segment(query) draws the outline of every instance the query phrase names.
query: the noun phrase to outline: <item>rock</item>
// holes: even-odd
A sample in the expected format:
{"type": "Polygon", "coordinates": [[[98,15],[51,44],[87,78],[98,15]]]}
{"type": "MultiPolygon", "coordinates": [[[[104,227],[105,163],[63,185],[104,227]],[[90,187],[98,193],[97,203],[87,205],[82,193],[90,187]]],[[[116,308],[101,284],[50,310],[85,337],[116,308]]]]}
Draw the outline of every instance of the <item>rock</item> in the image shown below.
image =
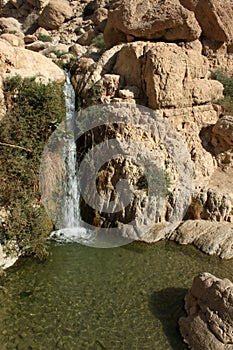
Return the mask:
{"type": "Polygon", "coordinates": [[[205,253],[212,255],[217,255],[223,259],[229,259],[233,258],[233,224],[226,222],[215,222],[204,220],[187,220],[180,226],[176,232],[174,232],[170,238],[171,239],[180,244],[192,244],[205,253]]]}
{"type": "Polygon", "coordinates": [[[48,48],[52,46],[52,44],[48,42],[38,41],[36,41],[32,43],[26,45],[26,49],[37,52],[39,52],[48,48]]]}
{"type": "Polygon", "coordinates": [[[11,240],[13,241],[10,241],[5,245],[4,246],[0,244],[0,269],[5,269],[15,264],[19,257],[19,249],[15,241],[11,240]],[[9,251],[10,249],[10,254],[5,253],[8,251],[9,251]]]}
{"type": "Polygon", "coordinates": [[[17,47],[13,47],[8,43],[4,40],[0,40],[0,71],[3,77],[16,75],[17,73],[23,77],[37,76],[45,82],[52,80],[60,82],[64,81],[64,71],[55,64],[50,60],[38,53],[22,48],[17,47]]]}
{"type": "Polygon", "coordinates": [[[99,8],[97,9],[96,9],[91,19],[92,19],[93,23],[97,26],[99,31],[104,32],[105,27],[107,23],[108,14],[108,10],[105,8],[99,8]]]}
{"type": "Polygon", "coordinates": [[[195,277],[191,288],[185,298],[185,307],[187,314],[187,318],[183,317],[179,319],[179,323],[180,331],[184,340],[192,350],[233,350],[233,283],[227,279],[222,280],[208,273],[202,273],[195,277]]]}
{"type": "Polygon", "coordinates": [[[24,44],[24,40],[18,36],[17,36],[13,34],[7,33],[0,35],[0,39],[4,39],[5,40],[13,46],[19,47],[23,47],[25,46],[24,44]]]}
{"type": "Polygon", "coordinates": [[[71,8],[69,4],[66,0],[51,0],[42,12],[38,20],[39,25],[44,28],[48,30],[52,30],[57,29],[62,25],[65,20],[71,18],[73,13],[71,8]]]}
{"type": "Polygon", "coordinates": [[[134,0],[130,2],[127,0],[113,0],[110,6],[107,24],[104,33],[107,48],[111,47],[122,42],[127,42],[127,35],[133,36],[137,40],[141,38],[145,40],[161,40],[173,42],[178,40],[191,41],[200,37],[201,29],[195,17],[194,13],[183,7],[178,0],[166,0],[162,2],[158,0],[148,0],[143,2],[143,3],[138,0],[134,0]]]}
{"type": "Polygon", "coordinates": [[[128,98],[134,99],[138,99],[140,95],[140,91],[137,86],[125,86],[125,88],[120,90],[119,91],[119,97],[125,99],[130,99],[128,98]]]}
{"type": "Polygon", "coordinates": [[[16,33],[21,32],[21,24],[14,18],[9,17],[7,18],[1,17],[0,20],[0,31],[3,33],[16,33]]]}
{"type": "Polygon", "coordinates": [[[221,42],[225,42],[229,41],[233,39],[233,28],[232,24],[233,12],[232,0],[206,0],[208,1],[199,0],[196,6],[195,11],[195,15],[202,29],[203,35],[208,38],[212,40],[221,42]]]}
{"type": "Polygon", "coordinates": [[[79,37],[77,41],[77,43],[84,46],[88,46],[91,45],[91,44],[93,40],[97,35],[98,34],[95,30],[91,28],[92,29],[90,29],[79,37]]]}
{"type": "Polygon", "coordinates": [[[218,146],[219,144],[224,148],[229,148],[233,146],[233,116],[222,116],[214,126],[212,130],[213,135],[212,138],[212,143],[214,147],[218,146]]]}
{"type": "Polygon", "coordinates": [[[73,44],[70,48],[69,51],[72,53],[78,58],[82,57],[86,52],[87,50],[84,46],[76,43],[77,44],[73,44]]]}
{"type": "Polygon", "coordinates": [[[26,35],[24,38],[25,45],[26,44],[30,44],[36,41],[37,41],[37,36],[35,35],[26,35]]]}

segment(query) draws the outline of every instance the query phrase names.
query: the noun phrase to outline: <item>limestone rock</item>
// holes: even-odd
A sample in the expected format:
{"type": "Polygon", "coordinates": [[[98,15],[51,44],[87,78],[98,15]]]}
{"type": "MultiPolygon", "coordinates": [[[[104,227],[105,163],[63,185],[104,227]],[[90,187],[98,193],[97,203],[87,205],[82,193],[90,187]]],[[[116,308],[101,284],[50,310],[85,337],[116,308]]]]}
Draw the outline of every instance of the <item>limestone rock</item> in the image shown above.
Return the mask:
{"type": "Polygon", "coordinates": [[[107,21],[108,14],[108,10],[105,8],[99,8],[97,9],[96,9],[92,17],[92,19],[93,23],[97,26],[100,31],[103,32],[105,28],[107,21]]]}
{"type": "Polygon", "coordinates": [[[55,64],[50,60],[38,53],[22,48],[17,47],[13,47],[8,43],[4,40],[0,40],[0,71],[3,77],[8,76],[12,76],[18,74],[25,77],[37,76],[45,82],[50,80],[54,80],[60,82],[64,81],[64,72],[55,64]]]}
{"type": "Polygon", "coordinates": [[[229,41],[233,39],[233,28],[232,24],[233,12],[232,0],[206,0],[208,1],[199,0],[195,9],[195,14],[205,36],[208,38],[216,41],[225,42],[229,41]]]}
{"type": "Polygon", "coordinates": [[[5,33],[1,35],[0,38],[6,40],[8,42],[13,46],[22,47],[24,47],[24,40],[18,36],[17,36],[13,34],[7,33],[5,33]]]}
{"type": "Polygon", "coordinates": [[[2,31],[4,33],[14,33],[21,32],[21,24],[14,18],[9,17],[7,18],[1,17],[0,20],[0,31],[2,31]]]}
{"type": "Polygon", "coordinates": [[[233,116],[223,116],[223,117],[218,120],[218,121],[214,126],[212,130],[213,134],[214,140],[212,138],[212,144],[216,146],[216,143],[221,143],[221,145],[227,147],[228,144],[228,148],[232,146],[233,146],[233,116]],[[217,141],[215,140],[216,138],[217,140],[217,141]]]}
{"type": "Polygon", "coordinates": [[[26,44],[26,49],[37,52],[41,51],[50,47],[51,45],[52,47],[52,44],[48,42],[38,41],[34,41],[36,42],[31,43],[27,45],[26,44]]]}
{"type": "Polygon", "coordinates": [[[58,29],[62,24],[65,20],[72,17],[72,10],[69,4],[66,0],[51,0],[42,12],[38,20],[39,25],[44,28],[48,30],[58,29]]]}
{"type": "Polygon", "coordinates": [[[191,41],[200,37],[201,29],[195,17],[194,13],[183,7],[178,0],[166,0],[162,2],[158,0],[147,0],[143,2],[136,0],[130,2],[127,0],[114,0],[111,4],[107,23],[104,34],[107,48],[111,47],[122,42],[127,42],[127,35],[133,36],[137,41],[140,37],[146,40],[153,40],[178,41],[176,40],[191,41]]]}
{"type": "Polygon", "coordinates": [[[195,277],[191,288],[185,298],[185,308],[188,316],[180,318],[179,321],[180,330],[184,340],[192,350],[231,350],[233,347],[233,284],[230,280],[226,279],[221,280],[208,273],[202,273],[195,277]]]}
{"type": "Polygon", "coordinates": [[[233,258],[233,224],[226,222],[215,222],[204,220],[188,220],[181,225],[176,232],[174,232],[170,238],[171,239],[180,244],[194,244],[197,248],[210,255],[217,255],[221,258],[225,259],[229,259],[233,258]]]}

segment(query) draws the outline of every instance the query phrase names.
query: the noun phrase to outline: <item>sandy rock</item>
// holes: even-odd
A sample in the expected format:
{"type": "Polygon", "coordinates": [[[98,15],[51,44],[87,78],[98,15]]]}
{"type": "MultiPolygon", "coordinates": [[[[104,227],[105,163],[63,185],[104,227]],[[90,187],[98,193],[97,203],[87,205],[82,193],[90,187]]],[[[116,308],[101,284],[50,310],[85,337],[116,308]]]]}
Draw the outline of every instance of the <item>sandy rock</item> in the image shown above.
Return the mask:
{"type": "Polygon", "coordinates": [[[140,91],[137,86],[125,86],[125,88],[120,90],[119,91],[119,97],[125,99],[130,99],[128,98],[134,99],[138,99],[140,95],[140,91]]]}
{"type": "Polygon", "coordinates": [[[13,34],[7,33],[5,33],[1,35],[0,38],[1,39],[5,40],[13,46],[19,47],[23,47],[25,46],[24,44],[24,40],[18,36],[17,36],[13,34]]]}
{"type": "Polygon", "coordinates": [[[1,17],[0,20],[0,31],[2,31],[2,33],[14,33],[21,32],[21,24],[14,18],[9,17],[7,18],[1,17]]]}
{"type": "Polygon", "coordinates": [[[90,29],[79,37],[77,41],[77,43],[84,46],[88,46],[91,45],[91,44],[93,40],[97,35],[97,32],[93,29],[92,28],[90,29]]]}
{"type": "Polygon", "coordinates": [[[162,3],[157,0],[148,0],[143,2],[143,3],[138,0],[134,0],[130,2],[127,0],[118,1],[114,0],[111,4],[107,23],[104,34],[107,48],[112,47],[112,46],[122,42],[127,42],[127,35],[133,36],[137,41],[140,37],[146,40],[152,40],[178,41],[176,40],[191,41],[200,37],[201,29],[195,17],[194,13],[188,10],[181,5],[178,0],[167,0],[162,3]]]}
{"type": "Polygon", "coordinates": [[[98,28],[98,30],[102,31],[100,32],[104,32],[105,27],[107,23],[108,14],[108,10],[105,8],[99,8],[97,9],[96,9],[92,17],[93,24],[94,23],[98,28]]]}
{"type": "Polygon", "coordinates": [[[216,146],[219,142],[224,148],[224,146],[229,148],[229,147],[233,146],[233,116],[222,116],[224,117],[220,118],[213,128],[212,131],[213,135],[212,144],[216,146]]]}
{"type": "Polygon", "coordinates": [[[24,77],[37,76],[45,82],[51,80],[60,82],[64,81],[64,72],[55,64],[50,60],[38,53],[22,48],[16,47],[12,47],[10,44],[3,40],[0,40],[0,73],[3,73],[3,76],[12,76],[18,74],[24,77]]]}
{"type": "Polygon", "coordinates": [[[68,19],[72,17],[72,10],[69,4],[66,0],[51,0],[42,12],[38,20],[39,25],[44,28],[48,30],[58,29],[66,19],[68,19]]]}
{"type": "Polygon", "coordinates": [[[185,307],[187,314],[187,318],[183,317],[179,319],[180,330],[184,340],[192,350],[231,350],[233,347],[233,285],[231,281],[227,279],[219,279],[208,273],[202,273],[195,277],[191,288],[185,298],[185,307]]]}
{"type": "Polygon", "coordinates": [[[82,57],[86,52],[87,50],[84,46],[76,43],[77,44],[73,44],[70,48],[69,51],[72,53],[78,58],[82,57]]]}
{"type": "Polygon", "coordinates": [[[38,41],[36,41],[32,43],[26,45],[26,49],[37,52],[39,52],[48,48],[51,46],[52,46],[52,44],[48,42],[38,41]]]}
{"type": "Polygon", "coordinates": [[[233,224],[225,222],[218,222],[218,223],[206,220],[188,220],[181,225],[176,232],[174,232],[170,238],[171,239],[180,244],[192,244],[205,253],[212,255],[217,255],[221,258],[225,259],[229,259],[233,258],[233,224]]]}
{"type": "Polygon", "coordinates": [[[35,35],[26,35],[24,38],[25,45],[26,44],[30,44],[36,41],[37,41],[37,36],[35,35]]]}
{"type": "Polygon", "coordinates": [[[232,24],[233,12],[232,0],[209,0],[207,1],[199,0],[197,5],[195,9],[195,14],[198,21],[202,29],[204,36],[208,38],[213,40],[222,42],[229,41],[233,39],[233,28],[232,24]]]}

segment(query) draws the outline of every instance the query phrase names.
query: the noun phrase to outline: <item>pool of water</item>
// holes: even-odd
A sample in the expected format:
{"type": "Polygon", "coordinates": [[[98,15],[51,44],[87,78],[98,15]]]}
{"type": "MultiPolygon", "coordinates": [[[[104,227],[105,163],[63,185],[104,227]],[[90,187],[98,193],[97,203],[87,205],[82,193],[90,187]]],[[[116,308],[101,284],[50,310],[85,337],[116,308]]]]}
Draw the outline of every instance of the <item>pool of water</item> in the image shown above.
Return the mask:
{"type": "Polygon", "coordinates": [[[127,246],[111,249],[96,249],[77,244],[51,245],[49,258],[43,263],[29,258],[20,266],[11,268],[1,282],[0,293],[0,350],[18,350],[39,349],[52,350],[56,349],[69,350],[153,350],[186,349],[180,336],[177,324],[177,319],[184,314],[183,305],[183,299],[192,282],[193,277],[200,272],[206,271],[212,273],[221,278],[232,278],[233,272],[233,261],[222,261],[217,258],[204,255],[191,246],[179,246],[172,242],[162,241],[152,245],[147,245],[140,243],[133,243],[127,246]]]}

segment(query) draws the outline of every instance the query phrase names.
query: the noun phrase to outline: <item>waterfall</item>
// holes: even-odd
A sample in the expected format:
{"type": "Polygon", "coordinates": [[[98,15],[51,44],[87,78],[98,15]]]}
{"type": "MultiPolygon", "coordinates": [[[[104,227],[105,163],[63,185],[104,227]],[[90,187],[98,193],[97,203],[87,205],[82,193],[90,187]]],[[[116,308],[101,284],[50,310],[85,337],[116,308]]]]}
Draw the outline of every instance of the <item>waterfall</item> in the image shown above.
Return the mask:
{"type": "Polygon", "coordinates": [[[65,123],[66,129],[66,136],[63,154],[66,171],[66,180],[64,184],[61,211],[60,229],[51,233],[50,238],[54,239],[61,242],[75,242],[84,243],[90,240],[90,233],[82,226],[82,222],[80,214],[79,201],[80,197],[79,190],[79,185],[76,162],[76,145],[74,137],[74,128],[73,128],[75,121],[75,93],[70,78],[70,74],[66,71],[66,79],[63,91],[64,91],[66,107],[66,119],[65,123]]]}

